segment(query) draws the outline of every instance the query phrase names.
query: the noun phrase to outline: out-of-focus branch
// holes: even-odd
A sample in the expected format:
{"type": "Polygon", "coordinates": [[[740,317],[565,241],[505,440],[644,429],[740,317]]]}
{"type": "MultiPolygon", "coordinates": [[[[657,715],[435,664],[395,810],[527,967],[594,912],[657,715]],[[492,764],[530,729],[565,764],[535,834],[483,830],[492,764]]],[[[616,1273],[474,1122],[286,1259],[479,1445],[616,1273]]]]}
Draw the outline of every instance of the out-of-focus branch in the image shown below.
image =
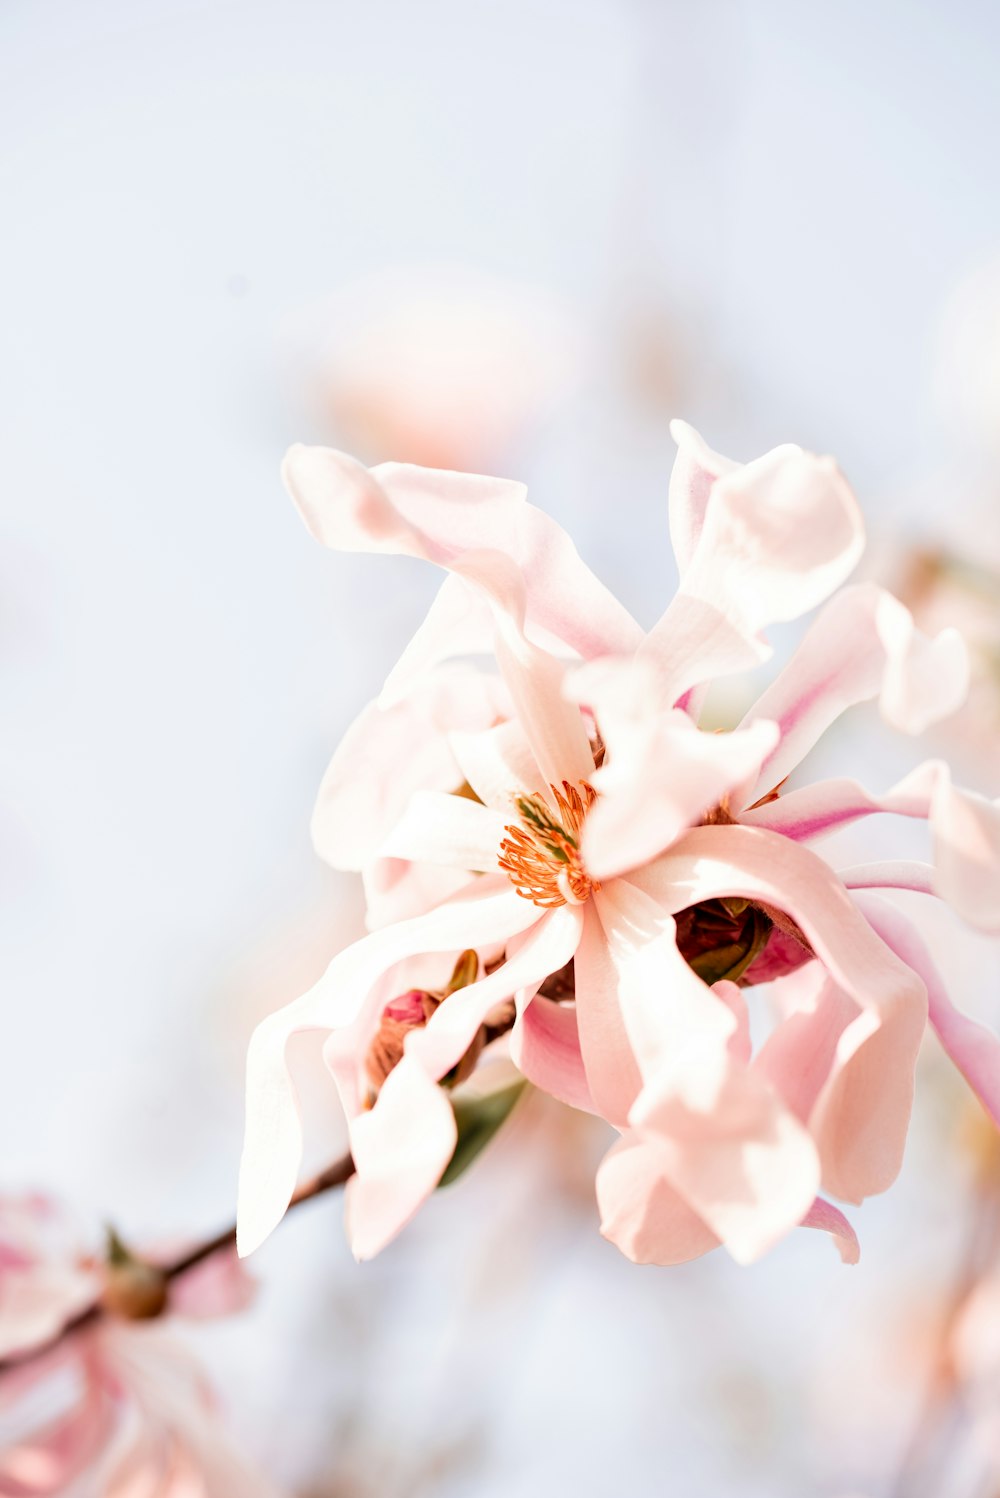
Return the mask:
{"type": "MultiPolygon", "coordinates": [[[[117,1315],[99,1296],[66,1322],[52,1337],[0,1360],[0,1375],[23,1367],[49,1354],[69,1338],[105,1319],[117,1315]]],[[[235,1247],[237,1227],[233,1224],[218,1234],[197,1244],[182,1255],[165,1264],[142,1261],[145,1266],[158,1275],[165,1287],[216,1254],[235,1247]]],[[[289,1211],[296,1207],[346,1183],[355,1170],[352,1158],[347,1153],[301,1186],[294,1194],[289,1204],[289,1211]]]]}

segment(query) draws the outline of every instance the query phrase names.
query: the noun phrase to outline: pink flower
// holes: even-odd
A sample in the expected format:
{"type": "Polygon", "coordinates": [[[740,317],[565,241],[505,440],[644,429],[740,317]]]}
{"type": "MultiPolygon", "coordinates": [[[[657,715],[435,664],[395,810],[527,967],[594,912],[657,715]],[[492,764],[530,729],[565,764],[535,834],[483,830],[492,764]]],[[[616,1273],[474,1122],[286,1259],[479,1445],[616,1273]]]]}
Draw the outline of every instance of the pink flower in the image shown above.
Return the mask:
{"type": "MultiPolygon", "coordinates": [[[[236,1493],[252,1498],[273,1494],[272,1486],[237,1455],[220,1427],[215,1399],[195,1361],[159,1324],[106,1317],[74,1333],[20,1367],[0,1375],[0,1492],[7,1498],[40,1498],[71,1493],[107,1494],[109,1498],[229,1498],[236,1493]]],[[[0,1359],[27,1353],[52,1341],[63,1327],[101,1295],[106,1285],[101,1267],[79,1253],[65,1214],[43,1197],[22,1197],[0,1201],[0,1359]]],[[[181,1314],[224,1314],[244,1301],[246,1280],[229,1254],[179,1280],[170,1306],[181,1314]]]]}
{"type": "MultiPolygon", "coordinates": [[[[356,1174],[348,1189],[348,1225],[355,1254],[368,1258],[396,1233],[438,1182],[456,1144],[455,1119],[442,1082],[467,1054],[497,1004],[515,1002],[510,1054],[527,1078],[569,1104],[602,1113],[622,1135],[597,1175],[604,1232],[634,1259],[675,1263],[723,1242],[739,1261],[752,1261],[798,1223],[829,1228],[849,1259],[858,1252],[851,1229],[819,1188],[854,1202],[889,1186],[899,1168],[928,1003],[939,1034],[989,1106],[997,1108],[996,1041],[953,1011],[908,923],[866,891],[879,886],[935,889],[974,923],[1000,929],[1000,809],[953,787],[944,767],[930,762],[881,799],[846,781],[777,795],[777,789],[843,708],[877,696],[888,720],[914,733],[958,705],[967,679],[964,652],[952,631],[926,641],[899,602],[874,587],[849,588],[825,605],[789,664],[733,733],[707,734],[696,726],[703,687],[715,677],[769,658],[764,628],[821,605],[852,569],[864,544],[856,502],[833,463],[785,446],[742,468],[710,452],[689,428],[676,424],[680,453],[670,486],[670,524],[682,583],[660,621],[646,637],[581,562],[568,539],[510,484],[389,465],[368,471],[338,453],[294,448],[285,464],[287,484],[314,534],[338,548],[405,552],[436,562],[450,573],[427,618],[389,678],[368,731],[454,655],[491,651],[511,707],[500,723],[448,735],[449,751],[476,799],[413,780],[404,741],[385,764],[379,804],[392,798],[394,764],[407,785],[377,853],[407,868],[446,867],[464,881],[441,905],[380,929],[339,955],[314,989],[258,1027],[248,1057],[248,1113],[239,1210],[241,1252],[250,1252],[281,1218],[295,1185],[302,1144],[284,1046],[295,1029],[327,1031],[325,1055],[348,1115],[356,1174]],[[408,963],[466,948],[479,951],[484,972],[411,1029],[372,1106],[361,1093],[361,1063],[390,998],[408,985],[408,963]],[[929,818],[935,836],[936,866],[878,865],[839,876],[809,844],[825,830],[880,808],[929,818]],[[755,1055],[741,986],[779,978],[783,1013],[755,1055]],[[572,960],[574,1003],[547,996],[543,987],[572,960]],[[704,959],[733,946],[739,948],[716,973],[704,959]]],[[[339,768],[330,781],[339,799],[351,792],[339,768]]]]}

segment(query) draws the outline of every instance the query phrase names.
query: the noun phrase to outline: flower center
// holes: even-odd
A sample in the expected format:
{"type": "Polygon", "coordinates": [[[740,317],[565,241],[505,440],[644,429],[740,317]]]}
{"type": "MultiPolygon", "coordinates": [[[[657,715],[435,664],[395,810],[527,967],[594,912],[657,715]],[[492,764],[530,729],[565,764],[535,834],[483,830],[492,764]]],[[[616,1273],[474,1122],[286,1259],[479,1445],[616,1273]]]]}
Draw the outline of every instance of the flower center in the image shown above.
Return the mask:
{"type": "Polygon", "coordinates": [[[575,786],[563,780],[561,787],[550,786],[551,802],[539,794],[514,798],[522,822],[505,827],[506,836],[500,847],[499,864],[521,896],[544,908],[552,908],[567,904],[582,904],[599,885],[586,874],[580,855],[579,835],[587,813],[598,796],[589,783],[581,782],[575,786]]]}

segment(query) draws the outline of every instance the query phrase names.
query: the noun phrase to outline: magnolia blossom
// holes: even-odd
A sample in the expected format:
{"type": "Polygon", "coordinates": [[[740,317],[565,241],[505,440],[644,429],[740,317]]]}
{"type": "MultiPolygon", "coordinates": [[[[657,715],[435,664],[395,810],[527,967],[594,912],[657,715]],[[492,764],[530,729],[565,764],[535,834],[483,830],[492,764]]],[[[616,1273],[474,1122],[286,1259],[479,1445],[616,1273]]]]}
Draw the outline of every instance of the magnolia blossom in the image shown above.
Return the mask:
{"type": "MultiPolygon", "coordinates": [[[[111,1288],[105,1269],[79,1251],[66,1216],[48,1199],[32,1196],[0,1201],[0,1359],[34,1357],[0,1375],[0,1493],[12,1498],[99,1494],[119,1498],[271,1498],[275,1489],[237,1455],[221,1428],[214,1396],[195,1360],[156,1322],[106,1317],[56,1342],[63,1327],[111,1288]]],[[[232,1255],[220,1255],[177,1281],[170,1296],[170,1309],[181,1315],[200,1317],[226,1314],[245,1305],[249,1286],[232,1255]]],[[[145,1295],[149,1287],[117,1285],[118,1297],[145,1295]]]]}
{"type": "Polygon", "coordinates": [[[975,926],[1000,931],[1000,806],[953,787],[946,765],[930,760],[883,795],[845,779],[785,787],[809,750],[845,708],[873,698],[894,727],[916,734],[960,704],[969,674],[955,631],[925,639],[901,603],[874,585],[841,588],[864,548],[858,504],[834,463],[786,445],[743,467],[712,453],[686,425],[674,424],[679,453],[669,491],[669,524],[681,585],[648,635],[584,565],[568,537],[508,482],[386,463],[370,470],[329,449],[292,448],[285,481],[313,535],[336,549],[406,553],[435,563],[449,575],[375,703],[351,729],[326,778],[314,828],[336,862],[390,870],[408,892],[405,919],[374,918],[372,934],[340,953],[314,988],[257,1028],[248,1057],[248,1114],[239,1204],[240,1252],[250,1252],[280,1220],[296,1183],[302,1140],[284,1049],[296,1029],[326,1032],[324,1054],[348,1116],[356,1174],[348,1188],[348,1228],[357,1257],[372,1256],[399,1230],[439,1181],[457,1144],[449,1087],[499,1032],[524,1076],[568,1104],[601,1114],[620,1134],[597,1174],[602,1231],[634,1260],[676,1263],[723,1243],[739,1262],[752,1261],[800,1223],[830,1230],[848,1260],[858,1256],[853,1229],[823,1192],[855,1204],[889,1186],[899,1169],[912,1099],[915,1060],[928,1018],[994,1117],[1000,1118],[1000,1043],[953,1007],[913,926],[876,891],[897,888],[935,893],[975,926]],[[823,834],[882,810],[929,821],[934,864],[876,863],[838,872],[821,856],[823,834]],[[709,682],[770,658],[766,629],[822,606],[799,647],[739,726],[709,734],[697,722],[709,682]],[[479,955],[472,981],[418,1004],[413,964],[449,964],[464,950],[479,955]],[[745,992],[761,982],[773,984],[774,1022],[754,1046],[745,992]],[[365,1062],[389,1020],[395,1048],[372,1088],[365,1062]],[[492,658],[496,675],[456,663],[471,654],[492,658]]]}

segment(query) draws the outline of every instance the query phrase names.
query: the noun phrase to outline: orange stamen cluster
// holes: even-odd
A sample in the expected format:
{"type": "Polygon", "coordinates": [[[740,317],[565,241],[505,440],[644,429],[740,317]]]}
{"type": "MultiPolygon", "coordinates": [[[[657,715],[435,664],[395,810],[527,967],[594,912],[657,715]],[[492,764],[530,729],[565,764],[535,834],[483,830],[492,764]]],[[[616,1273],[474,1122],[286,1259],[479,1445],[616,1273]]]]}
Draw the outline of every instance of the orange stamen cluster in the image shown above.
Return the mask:
{"type": "Polygon", "coordinates": [[[518,893],[542,908],[554,908],[568,903],[582,904],[599,885],[589,877],[582,864],[579,842],[582,825],[598,794],[585,781],[575,786],[563,780],[561,787],[550,786],[551,802],[540,795],[516,797],[514,801],[521,818],[521,824],[505,827],[507,835],[500,847],[499,865],[507,874],[518,893]]]}

